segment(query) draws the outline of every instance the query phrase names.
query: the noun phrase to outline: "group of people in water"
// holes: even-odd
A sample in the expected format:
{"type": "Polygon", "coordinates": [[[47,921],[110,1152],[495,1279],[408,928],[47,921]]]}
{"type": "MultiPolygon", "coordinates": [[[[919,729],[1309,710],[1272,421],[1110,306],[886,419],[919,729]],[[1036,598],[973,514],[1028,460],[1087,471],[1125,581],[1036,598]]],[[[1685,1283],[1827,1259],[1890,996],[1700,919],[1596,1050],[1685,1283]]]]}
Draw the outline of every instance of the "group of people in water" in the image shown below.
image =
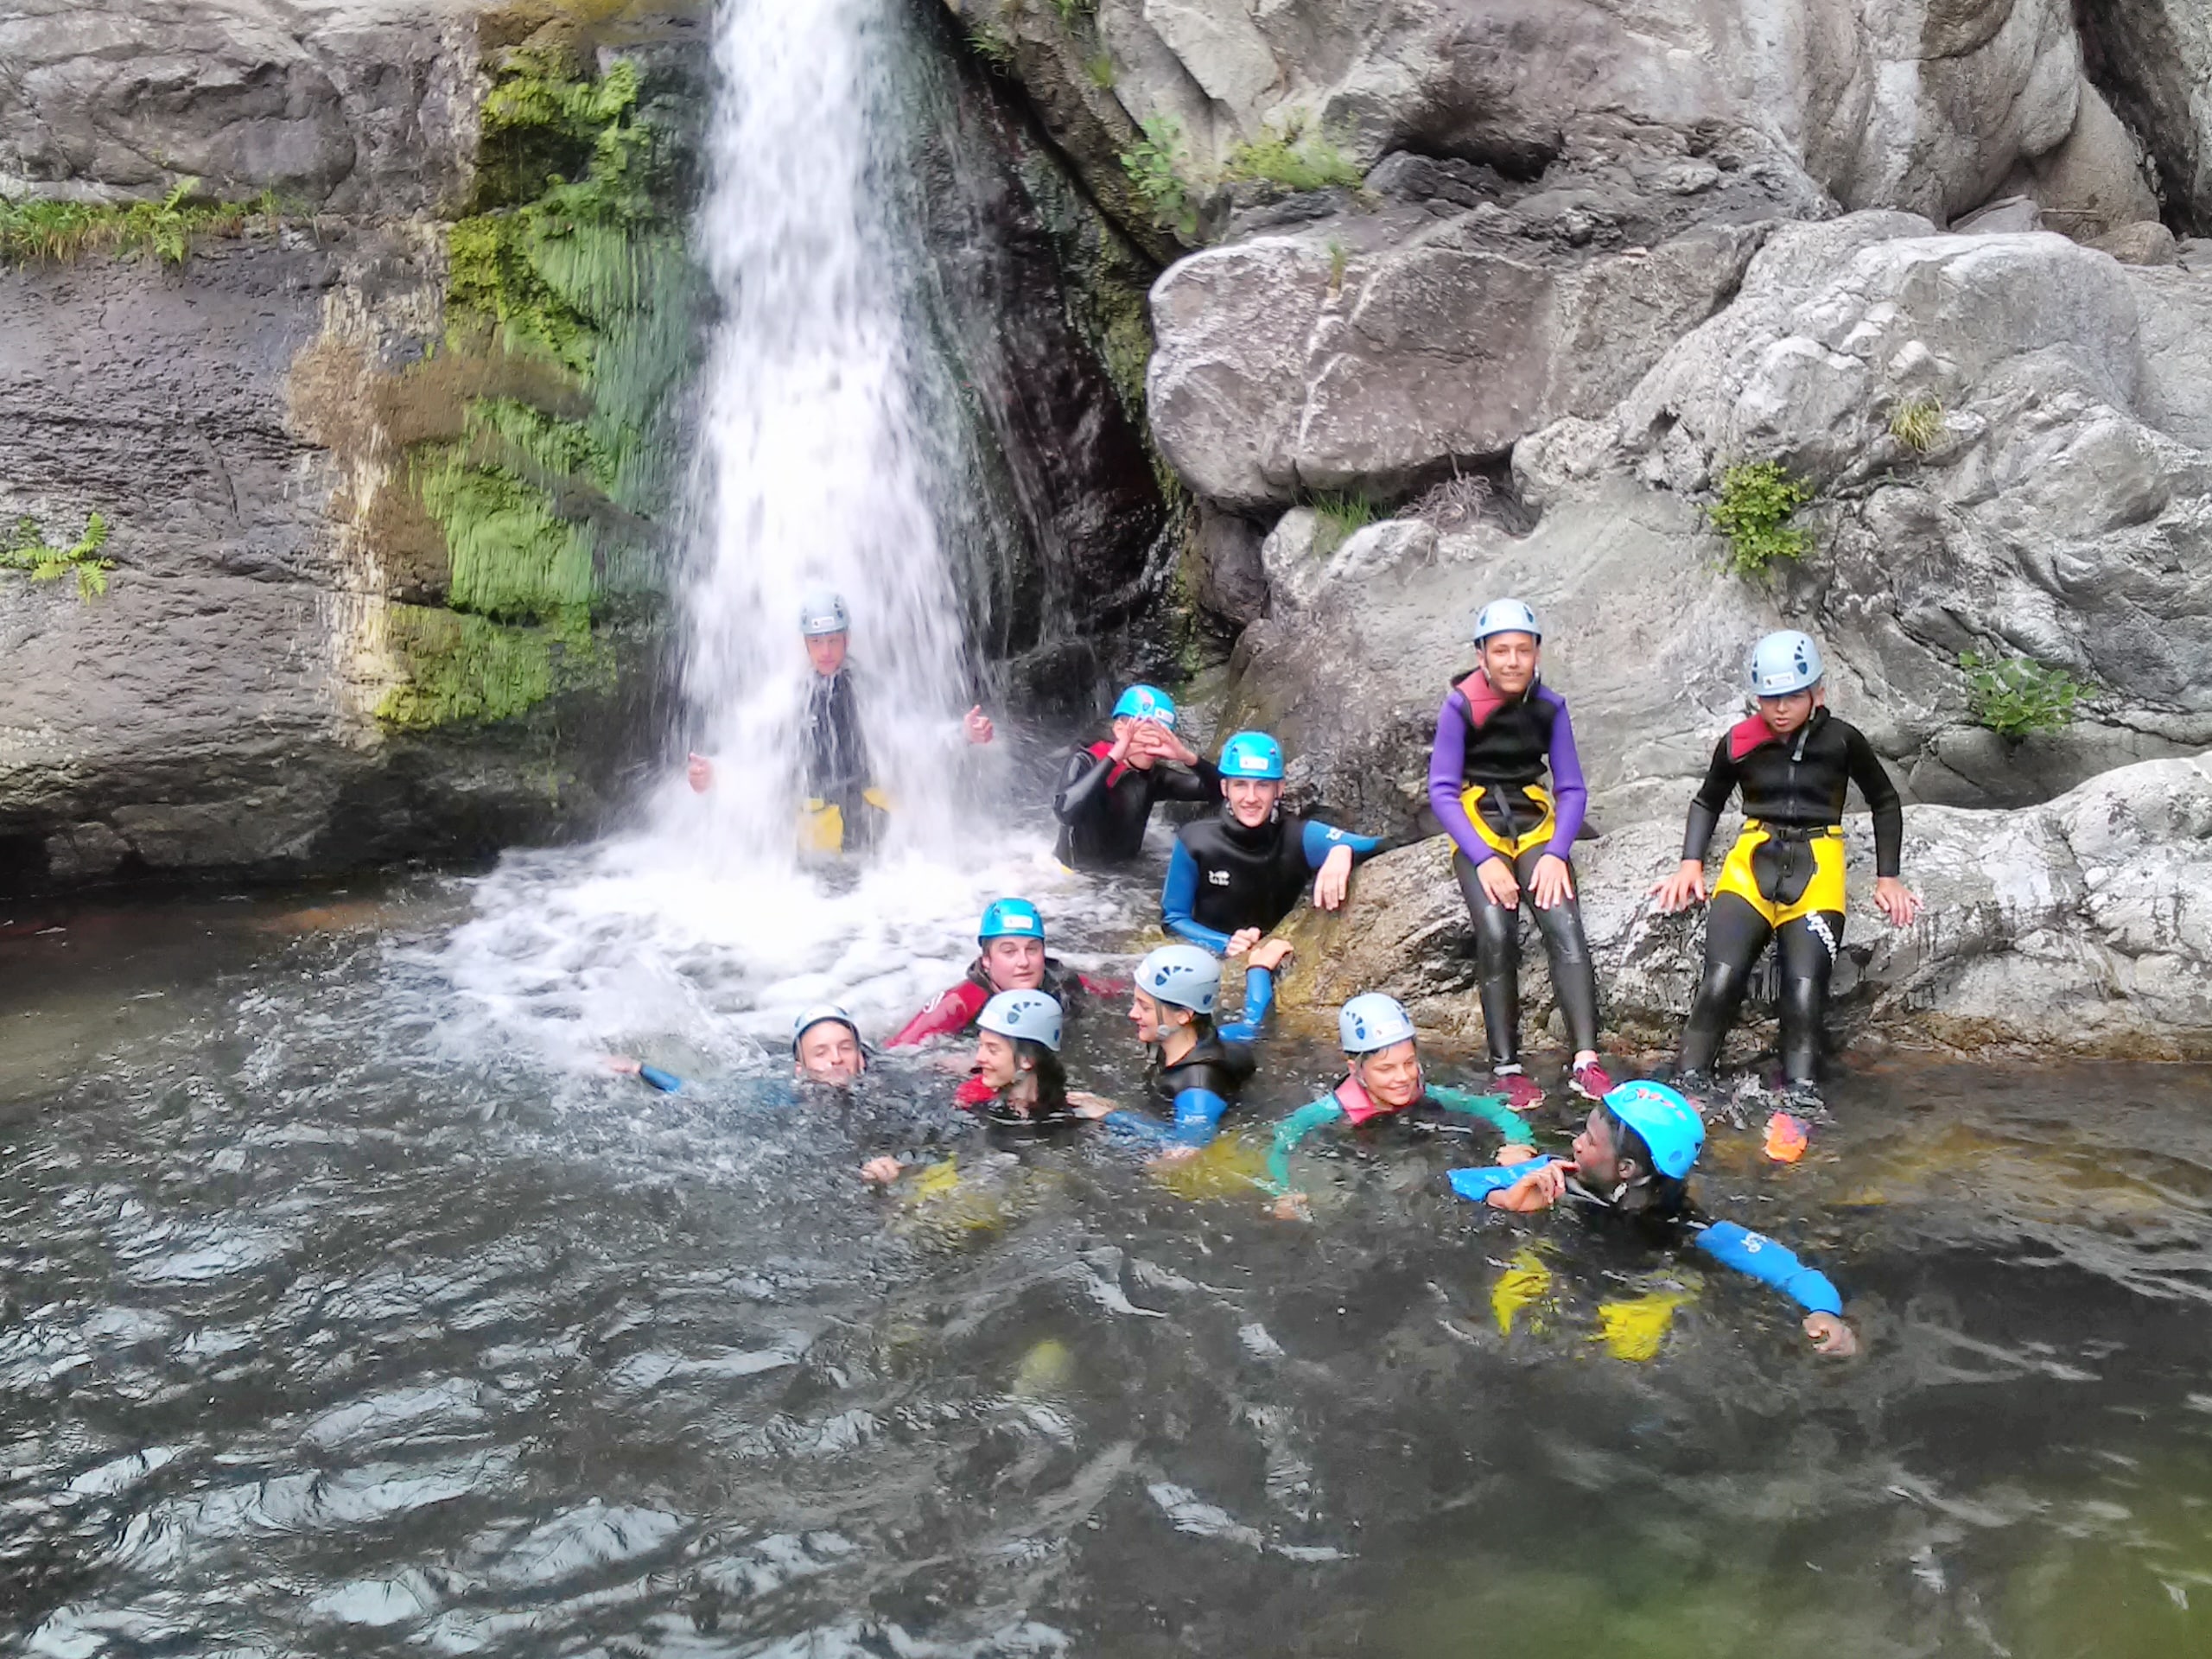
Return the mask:
{"type": "MultiPolygon", "coordinates": [[[[1689,809],[1681,863],[1649,890],[1664,911],[1707,904],[1705,965],[1671,1080],[1615,1081],[1599,1053],[1596,970],[1580,913],[1573,847],[1587,835],[1587,794],[1567,702],[1541,679],[1542,628],[1529,606],[1505,598],[1484,607],[1472,630],[1476,661],[1445,690],[1432,750],[1427,798],[1454,848],[1452,866],[1471,921],[1491,1086],[1479,1094],[1429,1082],[1411,1015],[1389,995],[1365,991],[1344,1004],[1338,1024],[1346,1071],[1329,1094],[1294,1112],[1274,1131],[1266,1182],[1279,1215],[1301,1212],[1290,1158],[1309,1136],[1394,1121],[1484,1125],[1498,1134],[1495,1163],[1450,1173],[1452,1188],[1468,1200],[1523,1215],[1568,1203],[1688,1247],[1777,1288],[1801,1306],[1807,1334],[1822,1352],[1852,1352],[1856,1342],[1833,1284],[1776,1242],[1698,1211],[1686,1185],[1706,1139],[1701,1106],[1755,963],[1771,941],[1779,967],[1782,1101],[1815,1116],[1826,1000],[1846,921],[1842,815],[1853,784],[1873,815],[1877,906],[1897,926],[1911,923],[1918,903],[1898,879],[1903,816],[1897,792],[1863,734],[1827,710],[1819,648],[1805,633],[1785,630],[1759,640],[1748,665],[1754,711],[1723,734],[1689,809]],[[1529,1117],[1548,1097],[1521,1053],[1519,978],[1523,919],[1534,920],[1572,1047],[1563,1089],[1588,1109],[1565,1155],[1539,1153],[1529,1117]],[[1708,892],[1704,863],[1723,810],[1739,795],[1745,823],[1708,892]]],[[[1053,802],[1061,861],[1078,871],[1125,867],[1140,857],[1154,805],[1219,804],[1179,827],[1160,897],[1165,944],[1142,957],[1130,987],[1094,982],[1047,953],[1045,918],[1027,899],[1000,899],[984,912],[968,974],[917,1013],[885,1046],[905,1050],[973,1035],[973,1061],[955,1099],[994,1124],[1034,1132],[1090,1121],[1168,1162],[1193,1157],[1212,1141],[1256,1070],[1255,1047],[1292,946],[1274,931],[1305,895],[1324,911],[1345,903],[1354,868],[1386,842],[1283,810],[1285,755],[1266,733],[1236,732],[1210,761],[1179,736],[1176,704],[1159,688],[1132,685],[1114,705],[1110,732],[1069,757],[1053,802]],[[1124,994],[1134,1037],[1147,1054],[1145,1108],[1129,1109],[1071,1088],[1060,1056],[1067,1021],[1124,994]],[[1230,965],[1243,973],[1242,1019],[1217,1018],[1230,965]]],[[[813,671],[802,841],[818,849],[872,846],[883,823],[845,654],[849,613],[838,595],[820,593],[802,607],[802,628],[813,671]]],[[[806,1083],[847,1086],[868,1065],[868,1049],[851,1014],[826,1003],[801,1013],[792,1029],[793,1066],[806,1083]]],[[[863,1179],[885,1185],[900,1178],[902,1161],[887,1155],[863,1165],[863,1179]]],[[[964,724],[969,742],[991,741],[990,722],[974,709],[964,724]]],[[[693,787],[711,784],[711,764],[693,756],[693,787]]],[[[677,1081],[645,1065],[639,1074],[664,1089],[677,1081]]]]}

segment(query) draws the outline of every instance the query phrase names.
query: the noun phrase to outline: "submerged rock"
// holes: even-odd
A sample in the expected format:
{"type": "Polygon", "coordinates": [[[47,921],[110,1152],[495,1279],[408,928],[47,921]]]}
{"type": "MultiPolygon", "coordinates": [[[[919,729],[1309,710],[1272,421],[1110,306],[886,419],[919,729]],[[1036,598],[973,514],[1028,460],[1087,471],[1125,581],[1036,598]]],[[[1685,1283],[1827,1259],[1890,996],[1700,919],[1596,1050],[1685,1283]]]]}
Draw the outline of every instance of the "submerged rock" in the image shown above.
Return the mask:
{"type": "MultiPolygon", "coordinates": [[[[2000,812],[1920,806],[1907,809],[1903,874],[1926,906],[1911,929],[1895,930],[1872,907],[1872,838],[1862,816],[1848,821],[1853,908],[1834,987],[1839,1023],[1970,1050],[1996,1042],[2056,1052],[2175,1059],[2212,1058],[2212,757],[2124,766],[2032,810],[2000,812]]],[[[1351,904],[1335,917],[1302,908],[1285,930],[1298,951],[1279,993],[1285,1011],[1321,1018],[1358,991],[1382,990],[1406,1001],[1422,1028],[1473,1042],[1481,1037],[1472,944],[1446,837],[1437,836],[1372,861],[1356,876],[1351,904]]],[[[1656,912],[1646,891],[1677,861],[1680,821],[1638,823],[1577,849],[1578,888],[1611,1039],[1630,1045],[1671,1046],[1688,1010],[1702,962],[1702,910],[1669,918],[1656,912]]],[[[1524,1026],[1540,1033],[1553,1007],[1541,950],[1529,928],[1524,950],[1524,1026]]],[[[1733,824],[1715,842],[1717,861],[1733,824]]]]}

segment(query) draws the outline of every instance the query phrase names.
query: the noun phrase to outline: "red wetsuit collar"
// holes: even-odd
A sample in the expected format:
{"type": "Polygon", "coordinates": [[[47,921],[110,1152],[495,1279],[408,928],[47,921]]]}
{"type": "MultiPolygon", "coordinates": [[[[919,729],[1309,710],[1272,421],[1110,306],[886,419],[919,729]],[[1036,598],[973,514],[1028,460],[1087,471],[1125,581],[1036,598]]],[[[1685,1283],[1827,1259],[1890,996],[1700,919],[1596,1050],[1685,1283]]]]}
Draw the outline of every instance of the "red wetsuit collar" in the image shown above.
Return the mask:
{"type": "MultiPolygon", "coordinates": [[[[1775,731],[1760,715],[1754,713],[1731,728],[1728,736],[1729,753],[1732,762],[1738,762],[1769,742],[1780,743],[1786,740],[1775,731]]],[[[1799,728],[1801,733],[1807,733],[1826,715],[1826,709],[1815,708],[1805,726],[1799,728]]]]}
{"type": "MultiPolygon", "coordinates": [[[[1105,759],[1110,755],[1113,747],[1112,741],[1098,741],[1089,746],[1087,752],[1096,758],[1105,759]]],[[[1110,789],[1117,784],[1121,777],[1132,770],[1125,762],[1116,762],[1109,772],[1106,787],[1110,789]]]]}
{"type": "Polygon", "coordinates": [[[1517,696],[1510,696],[1497,690],[1488,679],[1485,671],[1478,665],[1453,685],[1466,704],[1471,726],[1478,732],[1493,715],[1505,707],[1528,702],[1535,694],[1541,677],[1533,677],[1528,689],[1517,696]]]}
{"type": "Polygon", "coordinates": [[[1376,1103],[1356,1077],[1348,1075],[1334,1091],[1333,1098],[1348,1120],[1356,1127],[1376,1117],[1390,1115],[1397,1109],[1376,1103]]]}

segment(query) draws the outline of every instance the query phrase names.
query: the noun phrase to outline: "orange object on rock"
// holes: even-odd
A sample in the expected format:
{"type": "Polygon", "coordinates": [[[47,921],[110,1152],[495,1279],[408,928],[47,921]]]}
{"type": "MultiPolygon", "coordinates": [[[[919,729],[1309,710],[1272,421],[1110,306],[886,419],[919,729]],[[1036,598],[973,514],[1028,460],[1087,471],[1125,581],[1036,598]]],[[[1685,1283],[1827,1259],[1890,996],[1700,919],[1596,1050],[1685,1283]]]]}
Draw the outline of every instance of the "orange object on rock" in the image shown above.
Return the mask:
{"type": "Polygon", "coordinates": [[[1773,1161],[1793,1164],[1803,1155],[1808,1145],[1808,1128],[1803,1122],[1787,1113],[1777,1111],[1769,1119],[1764,1146],[1765,1154],[1773,1161]]]}

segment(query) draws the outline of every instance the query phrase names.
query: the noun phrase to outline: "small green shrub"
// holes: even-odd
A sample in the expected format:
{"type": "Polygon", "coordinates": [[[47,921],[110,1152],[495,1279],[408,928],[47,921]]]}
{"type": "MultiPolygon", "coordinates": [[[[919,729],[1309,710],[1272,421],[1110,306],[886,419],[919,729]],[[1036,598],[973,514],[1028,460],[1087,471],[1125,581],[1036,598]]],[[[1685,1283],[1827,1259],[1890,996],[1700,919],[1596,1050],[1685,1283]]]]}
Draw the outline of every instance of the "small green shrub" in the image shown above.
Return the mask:
{"type": "Polygon", "coordinates": [[[1340,238],[1332,238],[1326,245],[1330,261],[1329,293],[1333,296],[1341,294],[1348,264],[1349,250],[1340,238]]]}
{"type": "Polygon", "coordinates": [[[1013,36],[1005,29],[991,25],[984,25],[973,31],[969,37],[970,45],[979,57],[995,70],[1005,72],[1012,70],[1015,62],[1015,47],[1013,36]]]}
{"type": "Polygon", "coordinates": [[[1348,493],[1327,493],[1316,495],[1311,502],[1319,519],[1315,551],[1323,554],[1332,552],[1355,534],[1375,522],[1377,514],[1374,504],[1366,498],[1348,493]]]}
{"type": "Polygon", "coordinates": [[[1197,237],[1198,213],[1184,177],[1185,152],[1179,124],[1171,118],[1157,115],[1143,123],[1143,137],[1119,157],[1132,185],[1159,227],[1188,241],[1197,237]]]}
{"type": "Polygon", "coordinates": [[[35,518],[22,516],[0,543],[0,568],[27,571],[35,582],[50,582],[74,573],[80,599],[87,601],[107,592],[109,571],[115,568],[112,561],[99,556],[110,533],[105,518],[96,511],[88,516],[83,533],[73,546],[64,549],[48,545],[35,518]]]}
{"type": "Polygon", "coordinates": [[[1097,0],[1053,0],[1053,3],[1064,24],[1072,29],[1079,20],[1095,17],[1097,7],[1097,0]]]}
{"type": "Polygon", "coordinates": [[[1778,562],[1800,560],[1811,547],[1810,533],[1789,523],[1796,510],[1814,499],[1811,486],[1790,474],[1778,461],[1741,462],[1728,468],[1722,477],[1719,499],[1708,512],[1709,520],[1731,543],[1726,569],[1741,576],[1762,575],[1778,562]]]}
{"type": "Polygon", "coordinates": [[[1110,55],[1102,51],[1085,60],[1085,72],[1093,85],[1102,89],[1109,90],[1116,84],[1116,71],[1110,55]]]}
{"type": "Polygon", "coordinates": [[[2002,660],[1969,651],[1959,659],[1967,677],[1970,715],[1977,723],[2010,741],[2064,727],[2075,720],[2077,703],[2088,689],[2063,669],[2048,666],[2022,656],[2002,660]]]}
{"type": "Polygon", "coordinates": [[[1942,404],[1934,397],[1923,397],[1904,401],[1893,410],[1888,424],[1891,435],[1916,454],[1924,454],[1933,448],[1944,432],[1945,413],[1942,404]]]}
{"type": "Polygon", "coordinates": [[[1270,131],[1260,139],[1242,143],[1232,148],[1224,175],[1226,180],[1268,182],[1295,192],[1333,188],[1358,188],[1363,182],[1363,175],[1335,143],[1317,130],[1308,130],[1303,117],[1295,117],[1282,129],[1270,131]]]}
{"type": "Polygon", "coordinates": [[[265,192],[257,203],[225,202],[200,197],[198,180],[184,180],[160,201],[105,203],[50,200],[0,200],[0,262],[66,262],[95,252],[150,253],[165,263],[180,265],[189,255],[194,238],[204,235],[237,235],[257,216],[273,228],[280,220],[273,194],[265,192]]]}

